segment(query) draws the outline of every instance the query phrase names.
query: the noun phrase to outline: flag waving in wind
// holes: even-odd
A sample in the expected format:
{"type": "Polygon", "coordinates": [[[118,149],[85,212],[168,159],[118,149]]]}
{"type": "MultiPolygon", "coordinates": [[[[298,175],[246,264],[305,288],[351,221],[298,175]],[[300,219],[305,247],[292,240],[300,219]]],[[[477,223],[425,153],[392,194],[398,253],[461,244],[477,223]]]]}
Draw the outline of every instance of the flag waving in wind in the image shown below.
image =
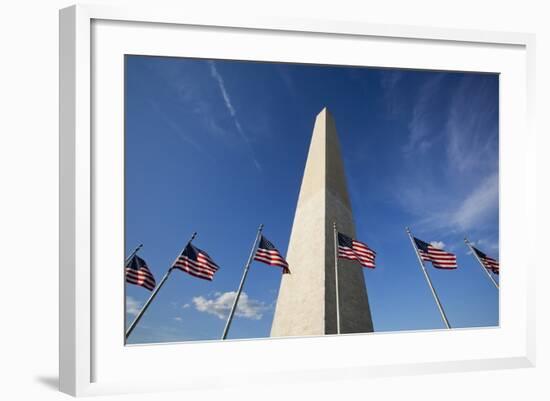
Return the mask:
{"type": "Polygon", "coordinates": [[[499,273],[499,263],[496,259],[489,257],[484,253],[476,248],[472,246],[473,251],[474,251],[479,259],[486,269],[487,269],[498,275],[499,273]]]}
{"type": "Polygon", "coordinates": [[[351,238],[341,233],[338,233],[338,257],[340,258],[352,260],[357,260],[362,266],[370,268],[375,268],[375,260],[376,252],[369,248],[366,244],[351,238]]]}
{"type": "Polygon", "coordinates": [[[174,264],[173,267],[181,270],[195,277],[211,281],[213,280],[215,274],[219,267],[206,252],[196,247],[189,242],[174,264]]]}
{"type": "Polygon", "coordinates": [[[126,278],[126,282],[140,286],[141,286],[151,291],[155,288],[156,284],[155,279],[148,267],[145,260],[134,254],[126,266],[125,274],[126,278]]]}
{"type": "Polygon", "coordinates": [[[283,274],[287,274],[290,273],[289,266],[287,262],[273,244],[262,235],[260,239],[259,244],[254,257],[254,260],[262,262],[269,265],[278,266],[283,268],[283,274]]]}
{"type": "Polygon", "coordinates": [[[457,268],[457,259],[455,254],[445,251],[436,247],[417,238],[414,238],[414,242],[418,250],[418,252],[423,261],[427,261],[432,263],[433,267],[443,269],[453,269],[457,268]]]}

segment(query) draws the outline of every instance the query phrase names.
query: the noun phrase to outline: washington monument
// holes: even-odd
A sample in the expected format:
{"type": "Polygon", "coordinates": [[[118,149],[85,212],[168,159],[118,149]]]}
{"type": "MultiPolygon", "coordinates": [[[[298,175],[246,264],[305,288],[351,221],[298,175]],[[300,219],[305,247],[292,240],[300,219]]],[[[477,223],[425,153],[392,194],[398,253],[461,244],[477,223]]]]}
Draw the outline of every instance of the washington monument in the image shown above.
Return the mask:
{"type": "MultiPolygon", "coordinates": [[[[316,118],[297,205],[286,259],[290,266],[291,274],[283,274],[271,331],[271,337],[335,334],[337,330],[336,316],[335,265],[335,253],[333,223],[336,223],[338,231],[355,238],[355,229],[335,122],[329,111],[325,107],[316,118]]],[[[348,260],[338,259],[340,333],[361,333],[374,331],[362,268],[358,263],[348,260]]]]}

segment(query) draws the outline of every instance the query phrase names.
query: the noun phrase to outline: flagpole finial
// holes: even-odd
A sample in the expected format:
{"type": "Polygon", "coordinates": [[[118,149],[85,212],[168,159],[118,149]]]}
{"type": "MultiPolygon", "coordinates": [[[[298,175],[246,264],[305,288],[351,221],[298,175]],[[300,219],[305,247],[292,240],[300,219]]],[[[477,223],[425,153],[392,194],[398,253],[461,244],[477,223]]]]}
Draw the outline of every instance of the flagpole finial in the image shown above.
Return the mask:
{"type": "Polygon", "coordinates": [[[193,232],[193,233],[190,240],[189,241],[189,242],[193,241],[196,237],[197,236],[197,232],[193,232]]]}
{"type": "Polygon", "coordinates": [[[333,225],[333,226],[336,231],[336,223],[334,220],[333,225]]]}
{"type": "Polygon", "coordinates": [[[410,234],[411,232],[409,227],[407,225],[406,230],[406,232],[410,234]]]}
{"type": "Polygon", "coordinates": [[[263,223],[259,225],[258,231],[262,232],[260,231],[262,231],[264,226],[263,223]]]}

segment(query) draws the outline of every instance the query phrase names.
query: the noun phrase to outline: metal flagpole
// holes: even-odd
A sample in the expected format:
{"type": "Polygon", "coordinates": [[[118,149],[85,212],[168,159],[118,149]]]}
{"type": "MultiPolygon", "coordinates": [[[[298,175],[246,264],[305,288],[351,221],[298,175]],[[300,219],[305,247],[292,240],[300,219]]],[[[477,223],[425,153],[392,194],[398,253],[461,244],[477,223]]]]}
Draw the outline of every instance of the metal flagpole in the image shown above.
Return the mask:
{"type": "Polygon", "coordinates": [[[183,251],[187,246],[187,245],[193,241],[197,234],[198,233],[194,232],[190,239],[183,248],[178,254],[178,255],[170,267],[152,293],[138,314],[134,320],[128,328],[125,334],[125,339],[127,339],[134,329],[147,309],[170,275],[174,268],[174,265],[183,251]]]}
{"type": "Polygon", "coordinates": [[[132,253],[126,258],[124,265],[126,267],[135,254],[143,247],[143,244],[140,244],[140,245],[136,247],[132,253]]]}
{"type": "Polygon", "coordinates": [[[410,239],[412,245],[415,250],[418,260],[427,282],[430,288],[439,310],[442,318],[445,324],[447,329],[451,328],[440,301],[436,292],[429,277],[428,273],[425,267],[424,262],[419,254],[418,249],[413,239],[410,229],[406,226],[406,231],[410,239]]]}
{"type": "Polygon", "coordinates": [[[248,273],[249,267],[256,253],[259,242],[263,228],[263,224],[260,224],[259,229],[258,227],[257,235],[247,262],[244,268],[244,272],[239,285],[236,296],[226,323],[222,336],[222,340],[225,340],[227,336],[239,299],[248,273]]]}
{"type": "Polygon", "coordinates": [[[337,232],[336,223],[333,221],[334,241],[335,263],[335,285],[336,307],[336,312],[337,330],[337,334],[340,334],[340,322],[339,299],[339,291],[338,268],[338,251],[337,232]]]}
{"type": "Polygon", "coordinates": [[[463,238],[466,244],[481,266],[491,281],[495,286],[499,290],[499,286],[493,278],[477,254],[474,250],[472,245],[468,240],[467,238],[463,238]]]}

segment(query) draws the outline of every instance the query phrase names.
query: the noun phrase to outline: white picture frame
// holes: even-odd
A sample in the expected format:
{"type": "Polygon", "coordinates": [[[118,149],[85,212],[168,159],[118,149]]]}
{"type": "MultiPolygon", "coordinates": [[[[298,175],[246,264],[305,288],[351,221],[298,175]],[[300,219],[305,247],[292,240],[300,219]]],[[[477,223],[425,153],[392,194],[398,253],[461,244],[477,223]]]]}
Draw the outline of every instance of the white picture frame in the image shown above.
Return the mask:
{"type": "MultiPolygon", "coordinates": [[[[529,34],[383,25],[343,21],[300,20],[247,16],[238,19],[212,15],[187,14],[184,9],[170,10],[151,8],[114,8],[107,6],[78,5],[60,11],[60,390],[73,395],[87,395],[232,386],[244,386],[252,377],[258,383],[274,383],[282,381],[339,379],[344,376],[358,378],[374,376],[535,366],[534,315],[534,252],[520,252],[534,248],[527,233],[535,233],[535,134],[532,127],[534,104],[534,36],[529,34]],[[122,109],[118,96],[98,102],[104,91],[94,85],[101,81],[119,94],[122,86],[119,54],[130,52],[165,55],[191,55],[168,40],[159,40],[175,34],[189,35],[186,29],[192,29],[201,46],[194,48],[192,56],[228,58],[240,50],[258,59],[289,61],[301,57],[310,62],[327,62],[329,56],[315,56],[315,41],[320,40],[371,46],[373,56],[368,65],[408,68],[445,69],[499,72],[503,78],[501,97],[501,262],[502,266],[501,327],[491,328],[313,338],[173,344],[125,348],[122,339],[98,334],[97,325],[103,327],[123,315],[115,307],[112,316],[105,316],[105,302],[94,298],[94,288],[105,286],[107,277],[93,273],[98,261],[115,264],[123,260],[120,230],[98,237],[108,218],[120,227],[122,192],[115,191],[113,208],[105,203],[111,189],[121,185],[120,175],[114,174],[108,181],[100,179],[111,167],[118,171],[122,158],[119,136],[112,142],[94,139],[94,130],[99,127],[119,132],[122,109]],[[288,46],[286,55],[276,54],[256,41],[247,38],[257,34],[274,44],[290,39],[296,44],[288,46]],[[186,356],[184,364],[198,368],[186,373],[186,380],[165,374],[173,367],[182,350],[186,356]],[[227,53],[211,54],[221,34],[236,43],[242,38],[242,49],[226,49],[227,53]],[[427,53],[424,60],[412,59],[408,47],[427,53]],[[344,349],[365,349],[370,355],[344,353],[344,349]],[[453,349],[442,351],[438,348],[453,341],[453,349]],[[303,43],[312,43],[311,53],[304,52],[303,43]],[[399,45],[397,52],[376,50],[399,45]],[[294,356],[291,367],[284,364],[290,354],[294,356]],[[211,366],[215,360],[215,372],[200,368],[211,366]],[[112,248],[101,247],[106,240],[113,243],[112,248]],[[460,62],[454,60],[456,54],[465,54],[460,62]],[[108,100],[109,104],[110,116],[104,113],[108,100]],[[429,342],[433,350],[421,350],[429,342]],[[437,51],[439,60],[428,55],[437,51]],[[140,30],[147,30],[147,36],[140,36],[140,30]],[[505,269],[520,264],[521,269],[505,269]],[[390,346],[394,353],[383,352],[390,346]],[[317,358],[322,346],[323,358],[317,358]],[[103,155],[99,164],[97,154],[103,155]]],[[[337,60],[365,65],[364,55],[346,54],[346,47],[329,55],[337,60]]],[[[103,293],[109,302],[124,304],[113,283],[103,293]]]]}

